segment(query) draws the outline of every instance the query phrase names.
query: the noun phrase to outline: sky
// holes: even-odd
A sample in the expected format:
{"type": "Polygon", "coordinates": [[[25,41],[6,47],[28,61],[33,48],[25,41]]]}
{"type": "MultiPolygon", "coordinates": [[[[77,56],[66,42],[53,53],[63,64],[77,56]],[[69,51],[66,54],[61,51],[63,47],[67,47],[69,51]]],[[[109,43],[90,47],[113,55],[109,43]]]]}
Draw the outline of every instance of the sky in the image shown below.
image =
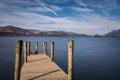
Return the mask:
{"type": "Polygon", "coordinates": [[[111,31],[114,30],[120,29],[120,0],[0,0],[0,24],[1,26],[12,25],[23,28],[28,29],[33,29],[45,31],[65,31],[74,32],[82,34],[86,34],[93,35],[98,34],[102,35],[111,31]]]}

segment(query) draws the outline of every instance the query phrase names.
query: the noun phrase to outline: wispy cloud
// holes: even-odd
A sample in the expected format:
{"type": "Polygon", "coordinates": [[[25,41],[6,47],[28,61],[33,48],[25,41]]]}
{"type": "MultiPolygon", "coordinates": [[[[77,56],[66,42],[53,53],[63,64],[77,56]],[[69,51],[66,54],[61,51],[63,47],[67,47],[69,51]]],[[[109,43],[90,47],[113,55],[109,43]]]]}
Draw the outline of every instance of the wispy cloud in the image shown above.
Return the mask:
{"type": "Polygon", "coordinates": [[[98,8],[105,9],[117,8],[117,1],[115,0],[104,0],[100,1],[94,0],[86,0],[88,1],[82,0],[73,0],[77,3],[75,4],[78,4],[85,7],[89,7],[89,6],[98,8]]]}
{"type": "MultiPolygon", "coordinates": [[[[95,8],[95,6],[99,8],[104,9],[110,10],[111,9],[117,8],[117,4],[116,0],[110,0],[112,1],[106,0],[101,1],[99,4],[93,5],[95,8]],[[98,6],[96,6],[96,5],[97,5],[98,6]]],[[[92,5],[92,4],[91,3],[91,5],[92,5]]]]}
{"type": "Polygon", "coordinates": [[[90,12],[94,12],[92,9],[88,8],[75,7],[71,7],[71,9],[72,9],[79,12],[85,12],[89,13],[90,12]]]}
{"type": "Polygon", "coordinates": [[[39,1],[38,3],[36,2],[22,1],[18,1],[14,0],[12,1],[8,4],[4,3],[5,2],[0,2],[0,10],[1,8],[0,13],[6,11],[4,12],[8,11],[12,11],[7,13],[11,13],[15,11],[26,11],[31,12],[31,11],[36,13],[37,12],[44,12],[44,13],[46,12],[50,12],[55,15],[57,16],[59,15],[55,12],[57,11],[57,12],[62,10],[63,9],[55,5],[49,5],[43,2],[39,1]],[[25,8],[21,6],[21,3],[23,6],[23,4],[27,6],[25,8]],[[13,5],[8,5],[10,4],[15,4],[13,5]],[[17,5],[18,4],[20,5],[17,5]],[[32,6],[34,7],[31,7],[32,6]]]}
{"type": "Polygon", "coordinates": [[[12,0],[11,2],[18,4],[24,4],[31,5],[31,2],[26,0],[12,0]]]}
{"type": "Polygon", "coordinates": [[[69,2],[71,0],[41,0],[43,1],[51,3],[59,4],[69,2]]]}
{"type": "Polygon", "coordinates": [[[50,12],[42,7],[31,7],[26,9],[29,11],[38,12],[50,12]]]}
{"type": "Polygon", "coordinates": [[[6,6],[4,3],[0,2],[0,8],[5,8],[6,6]]]}
{"type": "Polygon", "coordinates": [[[115,0],[104,0],[100,1],[94,0],[86,0],[88,1],[82,0],[75,0],[76,4],[77,4],[84,7],[90,7],[97,8],[101,9],[101,10],[105,15],[109,15],[109,11],[114,9],[118,8],[117,5],[117,1],[115,0]]]}
{"type": "Polygon", "coordinates": [[[50,5],[50,9],[51,8],[56,11],[61,11],[62,9],[62,7],[59,7],[55,5],[50,5]]]}
{"type": "Polygon", "coordinates": [[[74,0],[76,3],[82,6],[86,7],[87,5],[81,0],[74,0]]]}
{"type": "Polygon", "coordinates": [[[36,1],[39,5],[43,7],[47,10],[54,14],[54,15],[58,16],[58,15],[54,10],[49,7],[50,6],[45,3],[41,1],[37,0],[36,1]]]}
{"type": "Polygon", "coordinates": [[[113,10],[118,8],[117,1],[115,0],[110,0],[112,1],[106,0],[105,1],[105,3],[108,5],[103,7],[102,6],[100,7],[102,11],[105,15],[110,16],[109,12],[113,10]]]}

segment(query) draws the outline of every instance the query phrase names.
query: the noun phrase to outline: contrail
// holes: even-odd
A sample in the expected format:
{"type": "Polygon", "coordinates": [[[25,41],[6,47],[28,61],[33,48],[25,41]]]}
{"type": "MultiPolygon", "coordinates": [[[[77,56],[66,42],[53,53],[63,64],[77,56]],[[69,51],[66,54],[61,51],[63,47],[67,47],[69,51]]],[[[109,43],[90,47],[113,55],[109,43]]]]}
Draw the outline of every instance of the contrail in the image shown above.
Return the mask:
{"type": "Polygon", "coordinates": [[[55,11],[50,8],[49,7],[46,3],[42,2],[43,1],[36,0],[37,3],[41,6],[55,15],[58,16],[58,15],[55,11]]]}

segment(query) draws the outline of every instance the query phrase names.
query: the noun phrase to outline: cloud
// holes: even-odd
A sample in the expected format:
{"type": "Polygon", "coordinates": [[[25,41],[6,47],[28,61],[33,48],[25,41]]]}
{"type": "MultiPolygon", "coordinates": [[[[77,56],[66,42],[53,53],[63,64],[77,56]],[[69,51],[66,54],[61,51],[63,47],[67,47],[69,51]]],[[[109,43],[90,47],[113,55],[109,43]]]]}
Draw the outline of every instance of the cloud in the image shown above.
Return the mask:
{"type": "Polygon", "coordinates": [[[31,12],[31,11],[36,13],[37,12],[45,12],[43,13],[47,12],[50,12],[57,16],[59,15],[55,12],[61,11],[63,9],[55,5],[49,5],[43,2],[35,3],[37,2],[23,1],[18,1],[14,0],[12,1],[8,4],[4,2],[0,2],[0,10],[1,8],[0,13],[6,12],[9,13],[13,13],[15,11],[26,11],[31,12]],[[25,7],[22,6],[24,3],[25,7]],[[12,4],[14,5],[9,5],[12,4]],[[10,11],[12,12],[7,12],[10,11]],[[18,4],[20,5],[17,5],[18,4]]]}
{"type": "Polygon", "coordinates": [[[58,4],[65,3],[69,2],[71,0],[41,0],[46,2],[58,4]]]}
{"type": "MultiPolygon", "coordinates": [[[[110,10],[111,9],[117,8],[117,4],[116,0],[104,0],[102,1],[98,4],[96,4],[98,8],[110,10]]],[[[94,4],[94,6],[95,6],[95,5],[94,4]]]]}
{"type": "Polygon", "coordinates": [[[117,4],[116,0],[104,0],[100,1],[96,0],[85,0],[87,1],[83,0],[73,0],[77,3],[75,4],[78,4],[85,7],[94,7],[98,8],[105,9],[117,8],[117,4]]]}
{"type": "Polygon", "coordinates": [[[97,15],[93,14],[95,15],[81,15],[77,17],[78,20],[71,19],[76,17],[67,17],[55,18],[48,16],[42,15],[37,13],[23,12],[15,12],[14,14],[16,15],[11,15],[6,13],[1,15],[0,22],[1,25],[10,24],[22,27],[23,28],[28,28],[40,30],[58,30],[71,31],[83,34],[105,34],[105,33],[110,31],[114,29],[118,29],[120,28],[119,24],[120,25],[119,21],[113,20],[106,17],[104,17],[97,15]]]}
{"type": "Polygon", "coordinates": [[[49,7],[56,11],[61,11],[62,9],[62,8],[55,5],[50,5],[49,7]]]}
{"type": "MultiPolygon", "coordinates": [[[[24,4],[31,5],[31,2],[26,0],[13,0],[10,2],[18,4],[24,4]]],[[[32,2],[32,4],[33,4],[33,3],[32,2]]]]}
{"type": "Polygon", "coordinates": [[[49,7],[50,6],[45,3],[41,1],[37,0],[35,1],[41,6],[55,15],[58,16],[58,15],[54,10],[49,7]]]}
{"type": "Polygon", "coordinates": [[[114,9],[118,8],[117,1],[115,0],[104,0],[100,1],[96,0],[85,0],[87,1],[83,0],[75,0],[76,4],[77,4],[84,7],[98,8],[106,15],[110,15],[109,12],[110,11],[114,9]]]}
{"type": "Polygon", "coordinates": [[[79,12],[85,12],[89,13],[90,12],[94,12],[92,9],[88,8],[75,7],[71,7],[71,9],[72,9],[79,12]]]}
{"type": "Polygon", "coordinates": [[[0,8],[5,8],[6,6],[4,3],[0,2],[0,8]]]}
{"type": "MultiPolygon", "coordinates": [[[[91,4],[94,4],[102,10],[103,9],[108,10],[108,8],[107,8],[103,5],[103,7],[96,4],[95,3],[95,2],[90,3],[86,3],[85,0],[83,3],[79,2],[81,5],[82,3],[82,8],[81,6],[77,7],[74,7],[77,5],[71,6],[70,4],[68,12],[64,10],[66,10],[66,9],[62,7],[60,7],[54,4],[49,4],[45,2],[46,0],[42,2],[38,0],[39,3],[35,2],[30,2],[31,4],[27,1],[14,1],[14,3],[20,3],[19,5],[17,4],[13,4],[12,2],[8,4],[3,2],[0,2],[0,25],[14,25],[23,28],[42,30],[58,30],[71,31],[76,32],[82,34],[105,34],[105,33],[110,31],[114,29],[119,29],[120,27],[120,21],[117,17],[117,20],[113,19],[110,18],[112,17],[108,17],[102,16],[96,13],[96,14],[94,13],[95,9],[93,9],[94,5],[91,4]],[[49,15],[47,16],[40,12],[48,13],[46,12],[50,12],[55,15],[58,17],[49,16],[49,15]],[[57,16],[58,14],[57,11],[62,11],[62,16],[65,14],[68,14],[66,17],[57,16]],[[78,14],[74,16],[69,14],[69,12],[70,11],[74,13],[72,14],[76,14],[75,12],[76,10],[78,14]],[[25,6],[26,7],[21,6],[22,3],[27,5],[25,6]],[[90,14],[84,14],[85,12],[90,14]],[[92,6],[89,8],[90,4],[92,6]],[[30,4],[28,5],[26,4],[30,4]],[[11,5],[12,4],[14,5],[11,5]]],[[[100,2],[100,5],[101,5],[104,4],[100,2]]],[[[114,6],[116,5],[115,3],[114,6]]],[[[58,1],[60,0],[56,0],[58,1]]]]}
{"type": "Polygon", "coordinates": [[[30,7],[32,8],[28,8],[25,10],[36,12],[50,12],[42,7],[30,7]]]}
{"type": "MultiPolygon", "coordinates": [[[[19,1],[15,1],[14,0],[10,2],[8,1],[7,3],[3,1],[3,2],[0,2],[0,13],[5,13],[6,12],[6,13],[11,13],[15,11],[18,11],[18,10],[21,11],[21,10],[25,10],[26,8],[25,6],[24,8],[20,5],[27,2],[20,2],[20,4],[18,5],[19,1]],[[16,2],[18,2],[17,4],[16,2]],[[8,3],[9,2],[9,3],[8,3]]],[[[25,4],[26,5],[29,3],[25,4]]],[[[29,4],[30,4],[30,3],[29,4]]]]}
{"type": "Polygon", "coordinates": [[[105,15],[110,16],[109,12],[113,10],[118,8],[117,1],[115,0],[110,0],[112,1],[106,0],[105,0],[106,6],[102,7],[102,6],[99,7],[105,15]]]}
{"type": "Polygon", "coordinates": [[[82,6],[86,7],[87,5],[81,0],[74,0],[76,3],[82,6]]]}

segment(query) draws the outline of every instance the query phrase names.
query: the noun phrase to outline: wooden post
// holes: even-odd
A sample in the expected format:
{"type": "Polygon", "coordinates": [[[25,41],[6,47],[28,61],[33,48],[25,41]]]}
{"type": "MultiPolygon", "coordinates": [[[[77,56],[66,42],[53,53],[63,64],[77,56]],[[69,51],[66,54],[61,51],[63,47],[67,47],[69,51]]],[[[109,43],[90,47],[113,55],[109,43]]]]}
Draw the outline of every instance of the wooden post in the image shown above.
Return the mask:
{"type": "Polygon", "coordinates": [[[30,49],[29,45],[29,41],[27,47],[28,45],[28,54],[27,52],[28,56],[30,56],[29,53],[29,47],[30,49]]]}
{"type": "Polygon", "coordinates": [[[72,80],[73,70],[73,54],[74,42],[73,40],[69,40],[68,43],[68,80],[72,80]]]}
{"type": "Polygon", "coordinates": [[[51,61],[54,61],[54,42],[51,42],[51,61]]]}
{"type": "Polygon", "coordinates": [[[38,54],[38,41],[36,44],[35,54],[38,54]]]}
{"type": "Polygon", "coordinates": [[[21,40],[17,40],[16,43],[16,52],[15,65],[14,76],[14,80],[20,80],[20,73],[21,63],[22,49],[22,45],[23,41],[21,40]]]}
{"type": "Polygon", "coordinates": [[[47,44],[46,40],[43,44],[43,48],[44,50],[43,51],[45,52],[43,52],[46,56],[47,54],[47,44]]]}
{"type": "Polygon", "coordinates": [[[27,41],[24,41],[24,62],[27,62],[27,41]]]}
{"type": "Polygon", "coordinates": [[[28,42],[28,56],[30,56],[30,53],[31,49],[30,51],[31,43],[32,42],[28,42]]]}

